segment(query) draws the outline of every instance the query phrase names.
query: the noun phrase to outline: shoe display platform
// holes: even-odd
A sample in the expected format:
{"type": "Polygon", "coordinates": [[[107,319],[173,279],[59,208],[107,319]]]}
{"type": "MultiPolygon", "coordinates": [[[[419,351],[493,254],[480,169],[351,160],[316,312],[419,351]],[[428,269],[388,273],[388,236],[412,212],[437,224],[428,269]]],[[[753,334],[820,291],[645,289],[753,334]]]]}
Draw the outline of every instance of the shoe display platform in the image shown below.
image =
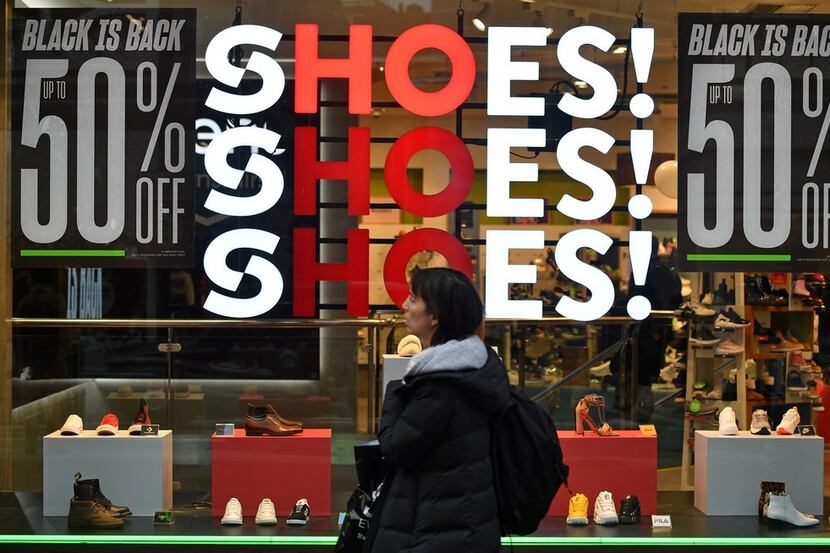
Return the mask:
{"type": "Polygon", "coordinates": [[[119,430],[115,436],[98,436],[94,430],[86,430],[77,436],[61,436],[59,430],[43,437],[43,516],[66,516],[73,493],[74,475],[81,472],[83,478],[99,479],[102,491],[115,505],[128,505],[135,516],[152,516],[154,512],[169,509],[172,504],[173,440],[171,430],[160,430],[158,436],[130,436],[126,430],[119,430]]]}
{"type": "Polygon", "coordinates": [[[816,436],[782,435],[756,436],[746,431],[739,432],[738,436],[720,436],[717,431],[696,431],[695,436],[695,506],[706,515],[730,516],[756,515],[761,481],[784,482],[788,493],[799,510],[817,515],[823,514],[824,448],[824,439],[816,436]]]}
{"type": "Polygon", "coordinates": [[[253,516],[262,498],[269,498],[280,508],[290,509],[300,498],[307,499],[312,507],[312,516],[328,516],[332,513],[331,500],[331,429],[306,429],[298,434],[286,436],[246,436],[244,429],[236,429],[233,436],[218,436],[214,434],[211,439],[212,447],[211,477],[212,485],[212,512],[214,516],[221,517],[227,501],[233,496],[241,502],[244,516],[253,516]]]}
{"type": "MultiPolygon", "coordinates": [[[[592,516],[594,498],[601,490],[610,491],[617,503],[627,495],[636,495],[639,499],[643,516],[655,514],[657,505],[657,438],[653,436],[643,436],[640,431],[616,430],[614,436],[600,436],[586,431],[584,435],[579,435],[572,431],[559,431],[558,434],[564,457],[570,469],[568,483],[573,493],[584,493],[589,499],[589,517],[592,516]]],[[[566,516],[568,511],[569,492],[563,487],[556,495],[549,511],[549,516],[566,516]]]]}
{"type": "MultiPolygon", "coordinates": [[[[200,552],[277,551],[296,553],[331,552],[336,542],[338,519],[337,513],[327,517],[312,517],[306,527],[289,527],[284,522],[291,505],[277,506],[278,526],[257,527],[252,516],[245,518],[243,526],[223,527],[207,506],[201,509],[183,505],[194,498],[176,493],[173,514],[173,525],[154,524],[152,517],[131,517],[122,529],[104,531],[73,530],[67,527],[66,517],[42,517],[41,494],[22,492],[0,493],[0,551],[27,551],[68,553],[98,551],[189,551],[200,552]]],[[[749,545],[753,551],[827,551],[830,546],[830,529],[824,516],[819,527],[776,531],[759,523],[757,517],[707,517],[694,508],[692,492],[661,492],[658,497],[659,513],[671,516],[673,526],[669,529],[652,529],[650,517],[643,517],[640,524],[620,526],[597,526],[571,527],[566,525],[564,516],[544,519],[537,532],[530,536],[512,538],[513,550],[526,552],[545,551],[595,553],[618,549],[625,551],[670,551],[703,553],[747,550],[749,545]]],[[[502,538],[502,551],[511,552],[511,538],[502,538]]]]}

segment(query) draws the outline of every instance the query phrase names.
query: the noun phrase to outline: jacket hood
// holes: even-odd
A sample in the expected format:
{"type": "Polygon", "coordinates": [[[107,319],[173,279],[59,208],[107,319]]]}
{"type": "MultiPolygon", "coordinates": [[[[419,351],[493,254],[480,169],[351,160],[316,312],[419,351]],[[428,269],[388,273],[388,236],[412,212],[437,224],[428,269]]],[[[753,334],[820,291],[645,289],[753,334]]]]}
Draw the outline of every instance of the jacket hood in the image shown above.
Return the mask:
{"type": "Polygon", "coordinates": [[[404,383],[408,386],[416,386],[419,381],[439,379],[459,388],[482,409],[486,412],[494,412],[500,410],[507,402],[509,387],[506,369],[496,353],[475,335],[460,341],[454,340],[428,348],[411,359],[404,377],[404,383]]]}

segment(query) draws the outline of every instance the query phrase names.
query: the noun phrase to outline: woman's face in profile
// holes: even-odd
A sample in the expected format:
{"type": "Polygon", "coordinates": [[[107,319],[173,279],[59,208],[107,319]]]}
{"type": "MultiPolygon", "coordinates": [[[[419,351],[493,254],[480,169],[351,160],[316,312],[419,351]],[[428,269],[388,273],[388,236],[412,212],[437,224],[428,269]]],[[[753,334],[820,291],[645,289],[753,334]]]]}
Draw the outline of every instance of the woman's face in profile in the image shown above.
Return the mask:
{"type": "Polygon", "coordinates": [[[437,319],[427,311],[427,306],[423,299],[416,295],[411,291],[403,306],[403,314],[406,327],[408,332],[417,336],[425,346],[429,343],[429,339],[432,335],[437,324],[437,319]]]}

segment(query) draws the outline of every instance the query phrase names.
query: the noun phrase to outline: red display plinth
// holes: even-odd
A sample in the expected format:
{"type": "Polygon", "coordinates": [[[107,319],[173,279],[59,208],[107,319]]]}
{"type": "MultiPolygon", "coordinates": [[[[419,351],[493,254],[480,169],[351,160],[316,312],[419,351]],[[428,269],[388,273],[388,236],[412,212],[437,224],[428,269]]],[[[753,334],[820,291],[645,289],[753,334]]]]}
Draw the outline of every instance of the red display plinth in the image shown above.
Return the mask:
{"type": "Polygon", "coordinates": [[[302,433],[291,436],[246,436],[244,429],[236,429],[234,436],[212,436],[212,515],[221,516],[229,499],[234,496],[241,502],[244,516],[254,516],[261,500],[266,497],[271,499],[276,507],[278,519],[282,521],[287,516],[298,499],[304,498],[308,500],[312,516],[330,516],[331,509],[331,429],[306,429],[302,433]]]}
{"type": "MultiPolygon", "coordinates": [[[[640,502],[642,515],[657,514],[657,439],[653,436],[644,436],[638,431],[615,431],[616,436],[601,437],[587,432],[581,436],[572,431],[558,431],[565,462],[570,468],[568,483],[573,493],[582,493],[589,498],[589,516],[593,516],[594,501],[600,491],[611,491],[618,511],[621,500],[627,495],[636,495],[640,502]]],[[[568,491],[562,486],[554,499],[547,516],[567,516],[569,496],[568,491]]]]}

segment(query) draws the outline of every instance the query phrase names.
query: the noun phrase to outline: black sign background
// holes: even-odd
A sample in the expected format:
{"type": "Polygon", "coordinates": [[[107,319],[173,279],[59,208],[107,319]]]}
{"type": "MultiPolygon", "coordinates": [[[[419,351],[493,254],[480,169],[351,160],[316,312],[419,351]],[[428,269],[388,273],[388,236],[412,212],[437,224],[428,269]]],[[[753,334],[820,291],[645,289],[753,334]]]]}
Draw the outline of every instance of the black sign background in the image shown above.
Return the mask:
{"type": "Polygon", "coordinates": [[[825,200],[824,183],[830,181],[830,151],[820,145],[820,133],[830,101],[830,62],[827,55],[797,55],[800,47],[809,45],[809,32],[830,25],[830,15],[679,14],[679,108],[678,232],[681,269],[697,271],[724,271],[825,270],[830,262],[830,249],[823,239],[825,200]],[[707,245],[701,238],[701,225],[711,231],[718,223],[717,208],[727,205],[729,195],[734,202],[734,209],[719,221],[733,220],[731,234],[727,227],[707,245]],[[717,163],[728,165],[730,158],[734,164],[734,192],[717,196],[717,163]],[[726,52],[717,51],[719,32],[726,26],[728,35],[746,35],[755,25],[759,26],[750,47],[726,40],[726,52]],[[694,72],[701,83],[716,73],[715,63],[735,69],[732,78],[695,88],[694,72]],[[763,232],[771,232],[776,215],[783,230],[790,223],[782,241],[769,235],[767,243],[752,221],[759,221],[763,232]],[[703,174],[704,194],[689,193],[690,174],[703,174]],[[814,111],[812,116],[805,115],[804,74],[809,67],[814,73],[807,94],[808,106],[814,111]],[[700,41],[700,34],[692,35],[694,25],[708,26],[708,41],[700,41]],[[801,210],[806,183],[816,183],[817,189],[807,189],[808,210],[801,210]],[[760,200],[760,208],[745,209],[744,200],[760,200]],[[724,138],[714,138],[725,123],[723,135],[733,134],[733,145],[724,138]],[[690,55],[690,42],[696,37],[694,43],[703,55],[690,55]],[[804,41],[797,40],[800,25],[809,31],[804,41]],[[817,159],[813,176],[807,176],[817,148],[817,159]],[[782,52],[772,50],[780,33],[782,52]],[[702,198],[703,204],[694,209],[695,197],[702,198]],[[791,119],[787,144],[786,117],[791,119]],[[767,28],[772,29],[767,51],[767,28]],[[787,170],[775,175],[776,165],[787,170]],[[823,86],[823,96],[817,93],[818,85],[823,86]],[[746,187],[761,184],[754,192],[746,187]],[[818,244],[814,231],[818,225],[818,244]]]}
{"type": "MultiPolygon", "coordinates": [[[[193,228],[194,222],[193,192],[194,188],[193,161],[195,111],[193,102],[195,78],[196,9],[148,9],[98,10],[70,9],[16,9],[13,22],[12,97],[12,230],[13,264],[17,267],[101,266],[106,267],[192,267],[194,262],[193,228]],[[110,58],[124,71],[124,97],[108,99],[108,87],[114,86],[101,74],[94,78],[94,95],[94,198],[81,198],[80,203],[93,203],[95,224],[103,226],[107,220],[107,195],[108,165],[124,163],[124,206],[123,231],[114,240],[104,243],[89,242],[80,234],[77,221],[78,158],[86,153],[78,149],[78,122],[91,112],[79,106],[79,70],[87,63],[87,70],[102,67],[108,62],[89,62],[92,58],[110,58]],[[32,215],[21,213],[21,169],[37,168],[37,218],[43,225],[49,221],[50,204],[58,196],[49,188],[56,171],[50,165],[50,148],[56,148],[66,154],[67,222],[63,235],[46,243],[39,243],[24,236],[21,219],[32,215]],[[64,76],[45,81],[65,88],[65,98],[58,98],[53,90],[46,99],[42,84],[31,84],[40,88],[38,120],[50,115],[61,118],[66,126],[66,144],[41,134],[35,148],[22,144],[24,101],[28,60],[68,60],[68,70],[64,76]],[[162,214],[162,242],[158,243],[157,209],[152,221],[142,220],[144,231],[153,224],[154,239],[144,245],[136,238],[136,181],[147,176],[157,185],[158,179],[179,177],[185,179],[178,188],[177,206],[184,211],[178,215],[176,227],[178,238],[174,244],[172,214],[162,214]],[[24,30],[28,19],[46,21],[43,41],[47,42],[57,21],[64,27],[69,20],[91,20],[88,49],[67,51],[23,51],[24,30]],[[178,49],[158,51],[127,51],[127,28],[138,28],[145,31],[162,19],[183,21],[178,49]],[[124,109],[124,159],[107,159],[108,144],[117,137],[118,129],[108,129],[109,112],[122,101],[124,109]],[[96,50],[101,20],[121,21],[120,43],[114,51],[96,50]],[[55,257],[21,256],[21,250],[124,250],[124,257],[64,255],[55,257]],[[151,99],[151,69],[144,70],[143,101],[147,112],[138,108],[137,69],[145,61],[157,67],[155,103],[151,99]],[[173,67],[178,62],[180,68],[154,147],[150,143],[173,67]],[[164,135],[169,124],[181,124],[184,156],[179,160],[179,135],[174,129],[168,141],[164,135]],[[141,170],[147,149],[153,150],[146,172],[141,170]],[[165,150],[169,148],[169,161],[165,162],[165,150]]],[[[161,183],[154,190],[153,205],[158,206],[159,195],[164,208],[173,209],[173,185],[161,183]]]]}

